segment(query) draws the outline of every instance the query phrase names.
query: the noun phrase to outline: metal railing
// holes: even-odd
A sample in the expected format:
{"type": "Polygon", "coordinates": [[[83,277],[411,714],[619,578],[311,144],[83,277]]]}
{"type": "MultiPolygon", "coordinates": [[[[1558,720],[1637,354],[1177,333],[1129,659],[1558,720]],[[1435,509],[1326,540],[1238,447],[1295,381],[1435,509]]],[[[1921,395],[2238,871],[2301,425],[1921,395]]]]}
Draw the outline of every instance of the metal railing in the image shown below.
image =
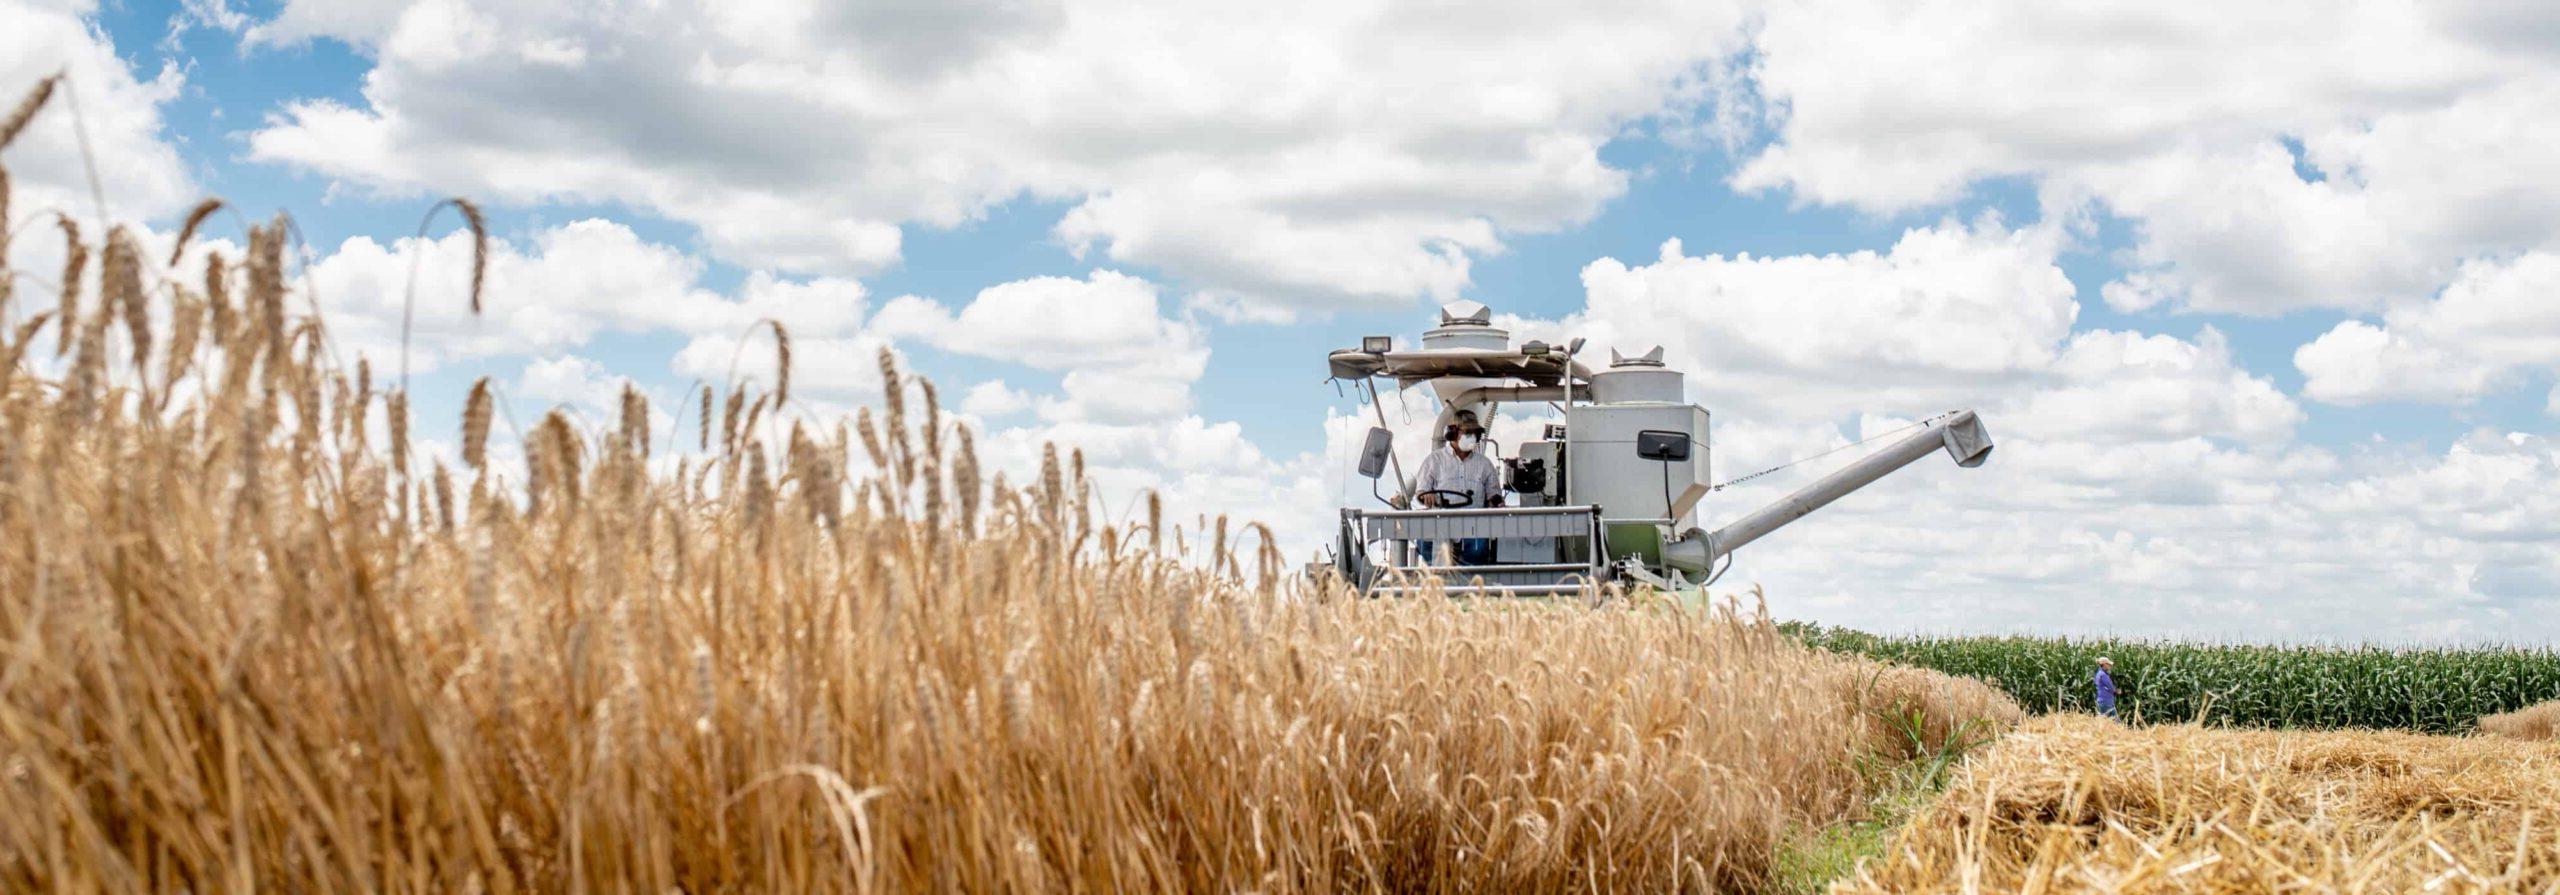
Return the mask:
{"type": "Polygon", "coordinates": [[[1600,508],[1592,505],[1443,509],[1347,510],[1343,521],[1363,550],[1372,543],[1387,542],[1389,561],[1374,568],[1364,584],[1370,593],[1381,595],[1412,594],[1435,588],[1453,595],[1504,596],[1555,595],[1582,592],[1606,578],[1607,553],[1600,508]],[[1503,563],[1484,565],[1435,565],[1415,551],[1413,545],[1472,539],[1507,541],[1529,538],[1580,539],[1583,560],[1503,563]]]}

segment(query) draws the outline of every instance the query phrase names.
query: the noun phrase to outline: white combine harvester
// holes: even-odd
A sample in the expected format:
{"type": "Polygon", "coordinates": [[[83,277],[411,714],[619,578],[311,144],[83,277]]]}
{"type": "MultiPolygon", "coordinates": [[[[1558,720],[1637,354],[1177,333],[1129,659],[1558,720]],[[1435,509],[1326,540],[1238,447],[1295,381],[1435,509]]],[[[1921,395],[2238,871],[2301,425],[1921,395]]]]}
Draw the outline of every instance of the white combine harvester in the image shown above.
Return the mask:
{"type": "Polygon", "coordinates": [[[1331,571],[1365,592],[1390,596],[1436,585],[1453,594],[1527,596],[1583,593],[1611,581],[1691,592],[1712,581],[1735,550],[1942,447],[1960,467],[1979,466],[1994,446],[1973,411],[1955,411],[1927,421],[1915,432],[1759,510],[1711,532],[1695,526],[1701,501],[1711,490],[1709,412],[1687,400],[1682,373],[1664,366],[1660,347],[1638,357],[1613,356],[1608,369],[1594,373],[1575,359],[1583,340],[1557,346],[1534,341],[1516,345],[1481,303],[1461,302],[1441,309],[1441,325],[1424,334],[1420,348],[1398,350],[1389,336],[1364,337],[1360,348],[1335,350],[1329,356],[1331,378],[1365,390],[1380,425],[1368,431],[1358,472],[1375,481],[1393,471],[1394,494],[1372,486],[1380,507],[1343,507],[1331,571]],[[1383,378],[1402,388],[1428,384],[1439,401],[1438,417],[1429,432],[1443,433],[1463,411],[1472,413],[1490,433],[1504,405],[1539,414],[1561,413],[1564,422],[1545,424],[1541,439],[1505,446],[1485,440],[1503,478],[1503,506],[1471,506],[1467,495],[1440,493],[1426,509],[1395,452],[1375,383],[1383,378]],[[1452,565],[1434,547],[1464,539],[1491,539],[1491,563],[1452,565]]]}

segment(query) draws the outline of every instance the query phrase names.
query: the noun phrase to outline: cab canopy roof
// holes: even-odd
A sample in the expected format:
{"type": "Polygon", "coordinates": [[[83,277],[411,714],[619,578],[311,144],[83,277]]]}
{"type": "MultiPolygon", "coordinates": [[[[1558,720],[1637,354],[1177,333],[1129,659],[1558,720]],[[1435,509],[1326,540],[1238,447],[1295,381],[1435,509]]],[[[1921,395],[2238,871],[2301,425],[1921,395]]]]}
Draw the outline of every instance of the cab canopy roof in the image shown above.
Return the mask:
{"type": "Polygon", "coordinates": [[[1441,378],[1453,377],[1517,379],[1531,385],[1561,385],[1569,373],[1576,382],[1587,381],[1589,373],[1562,353],[1536,346],[1540,353],[1531,354],[1518,349],[1480,349],[1446,348],[1373,353],[1355,349],[1337,349],[1329,355],[1330,378],[1357,380],[1379,377],[1395,379],[1400,387],[1441,378]]]}

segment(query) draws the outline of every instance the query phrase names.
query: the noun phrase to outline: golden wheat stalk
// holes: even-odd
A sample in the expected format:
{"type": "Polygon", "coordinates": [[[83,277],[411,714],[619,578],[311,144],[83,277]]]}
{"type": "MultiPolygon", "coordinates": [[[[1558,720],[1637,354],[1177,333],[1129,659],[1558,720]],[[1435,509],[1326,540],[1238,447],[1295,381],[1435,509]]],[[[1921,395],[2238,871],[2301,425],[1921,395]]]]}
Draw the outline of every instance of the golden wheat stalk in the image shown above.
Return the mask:
{"type": "Polygon", "coordinates": [[[212,214],[225,207],[224,201],[216,197],[206,197],[193,206],[183,220],[180,229],[175,237],[167,264],[172,267],[178,266],[186,248],[201,226],[212,214]]]}
{"type": "Polygon", "coordinates": [[[486,472],[486,449],[494,409],[489,378],[484,376],[476,380],[466,396],[462,425],[462,455],[465,465],[476,471],[486,472]]]}
{"type": "Polygon", "coordinates": [[[89,251],[82,239],[79,225],[66,214],[56,214],[56,220],[65,241],[65,258],[60,280],[60,291],[56,309],[59,322],[56,357],[66,356],[78,337],[76,330],[80,323],[80,301],[82,276],[87,266],[89,251]]]}
{"type": "Polygon", "coordinates": [[[39,80],[12,110],[5,120],[0,120],[0,148],[4,148],[14,141],[51,97],[59,83],[65,76],[58,73],[39,80]]]}

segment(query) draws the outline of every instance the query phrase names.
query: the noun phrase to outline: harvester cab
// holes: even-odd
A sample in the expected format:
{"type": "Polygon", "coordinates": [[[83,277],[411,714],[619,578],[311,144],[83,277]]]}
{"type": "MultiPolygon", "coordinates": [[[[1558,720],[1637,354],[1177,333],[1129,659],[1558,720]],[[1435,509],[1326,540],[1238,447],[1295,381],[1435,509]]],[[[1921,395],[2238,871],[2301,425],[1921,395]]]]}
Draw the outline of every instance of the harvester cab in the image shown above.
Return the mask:
{"type": "Polygon", "coordinates": [[[1594,372],[1579,359],[1584,341],[1516,343],[1480,302],[1446,305],[1418,348],[1399,348],[1391,336],[1372,336],[1328,356],[1330,379],[1363,391],[1377,416],[1358,457],[1357,473],[1372,480],[1376,505],[1342,507],[1329,571],[1367,593],[1390,596],[1435,587],[1455,595],[1534,596],[1586,593],[1610,581],[1692,592],[1713,580],[1737,549],[1941,448],[1963,468],[1981,465],[1994,445],[1973,411],[1953,411],[1914,425],[1913,432],[1767,506],[1711,531],[1695,524],[1703,501],[1713,490],[1708,410],[1687,400],[1684,374],[1665,365],[1661,347],[1630,357],[1611,350],[1607,367],[1594,372]],[[1505,406],[1526,420],[1546,420],[1510,445],[1488,437],[1488,453],[1499,458],[1502,500],[1424,499],[1396,447],[1377,386],[1382,380],[1399,389],[1428,386],[1438,412],[1426,434],[1444,433],[1463,412],[1479,419],[1490,435],[1505,406]]]}

